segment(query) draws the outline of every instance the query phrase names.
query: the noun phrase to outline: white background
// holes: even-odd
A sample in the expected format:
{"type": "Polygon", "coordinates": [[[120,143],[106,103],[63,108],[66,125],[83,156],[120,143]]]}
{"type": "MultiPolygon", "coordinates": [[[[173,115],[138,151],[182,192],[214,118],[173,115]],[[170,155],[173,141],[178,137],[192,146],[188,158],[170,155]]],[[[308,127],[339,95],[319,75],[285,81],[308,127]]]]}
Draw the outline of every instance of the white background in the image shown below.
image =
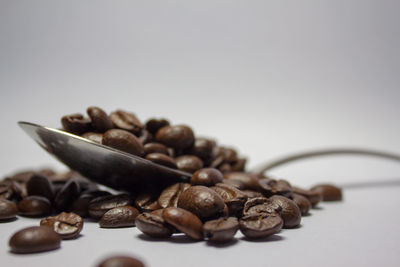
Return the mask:
{"type": "MultiPolygon", "coordinates": [[[[400,88],[400,22],[398,1],[118,1],[22,1],[0,0],[0,120],[2,125],[0,143],[0,174],[6,175],[23,168],[50,166],[60,170],[64,167],[43,151],[18,128],[16,121],[24,120],[58,128],[61,115],[85,111],[88,105],[98,105],[109,112],[121,108],[133,111],[144,121],[152,116],[169,118],[173,122],[190,124],[197,134],[215,137],[219,143],[236,147],[249,158],[249,167],[279,156],[309,149],[331,147],[347,147],[374,148],[400,154],[400,88]]],[[[16,266],[28,262],[38,266],[49,265],[57,261],[59,266],[90,266],[107,253],[127,252],[140,257],[150,266],[187,266],[190,258],[193,266],[227,264],[244,267],[246,259],[253,266],[286,266],[296,264],[306,266],[395,266],[399,259],[399,216],[396,211],[400,200],[398,182],[400,167],[398,163],[365,157],[331,157],[301,162],[273,170],[271,174],[285,178],[298,185],[307,186],[322,181],[332,181],[347,187],[344,203],[324,205],[304,220],[300,229],[281,232],[282,238],[274,241],[252,242],[241,240],[227,247],[217,248],[204,243],[174,242],[152,242],[141,239],[136,229],[102,230],[95,224],[87,224],[81,238],[63,243],[60,251],[28,256],[16,256],[9,253],[7,244],[10,233],[26,225],[38,224],[38,220],[20,219],[13,223],[1,224],[0,256],[7,266],[16,266]],[[348,188],[355,183],[360,185],[356,188],[348,188]]]]}

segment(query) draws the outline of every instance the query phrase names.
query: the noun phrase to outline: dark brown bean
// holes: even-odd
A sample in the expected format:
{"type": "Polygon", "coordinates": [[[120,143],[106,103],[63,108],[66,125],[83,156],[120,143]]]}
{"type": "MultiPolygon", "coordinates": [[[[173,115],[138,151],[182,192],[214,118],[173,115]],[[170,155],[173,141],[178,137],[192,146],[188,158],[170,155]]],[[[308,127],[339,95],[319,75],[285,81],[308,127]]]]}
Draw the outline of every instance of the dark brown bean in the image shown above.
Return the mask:
{"type": "Polygon", "coordinates": [[[16,204],[14,202],[4,199],[0,199],[0,221],[5,220],[9,220],[15,218],[18,213],[18,209],[16,204]]]}
{"type": "Polygon", "coordinates": [[[108,258],[99,263],[98,267],[144,267],[145,265],[139,260],[138,259],[126,256],[114,256],[109,258],[108,258]]]}
{"type": "Polygon", "coordinates": [[[18,206],[19,214],[25,216],[37,217],[47,215],[51,213],[52,209],[51,203],[50,202],[47,198],[39,196],[30,196],[26,197],[18,203],[18,206]]]}
{"type": "Polygon", "coordinates": [[[132,203],[131,197],[129,195],[125,194],[120,194],[118,195],[109,195],[96,198],[91,201],[88,207],[88,209],[89,213],[92,218],[100,219],[106,212],[114,208],[124,206],[130,206],[132,203]]]}
{"type": "Polygon", "coordinates": [[[105,111],[98,107],[92,106],[87,109],[87,113],[89,116],[91,120],[92,127],[96,133],[97,132],[103,133],[106,131],[113,128],[113,124],[111,120],[105,111]]]}
{"type": "Polygon", "coordinates": [[[204,168],[197,170],[191,177],[190,182],[193,186],[194,185],[213,186],[218,183],[221,183],[223,180],[223,176],[221,172],[217,169],[213,168],[204,168]]]}
{"type": "Polygon", "coordinates": [[[239,229],[247,238],[254,239],[264,238],[272,235],[278,233],[281,229],[283,225],[283,220],[278,214],[264,213],[259,215],[255,214],[242,217],[239,221],[239,229]]]}
{"type": "Polygon", "coordinates": [[[169,155],[168,149],[165,145],[158,143],[152,142],[144,145],[145,154],[157,153],[166,154],[164,155],[169,155]]]}
{"type": "Polygon", "coordinates": [[[33,253],[52,250],[59,248],[60,246],[61,239],[57,233],[53,231],[50,227],[42,226],[35,226],[31,227],[25,228],[13,234],[9,241],[9,245],[12,253],[33,253]]]}
{"type": "Polygon", "coordinates": [[[21,200],[24,195],[24,191],[22,186],[17,182],[13,180],[9,179],[7,180],[3,180],[0,184],[0,199],[4,199],[8,200],[17,201],[21,200]]]}
{"type": "Polygon", "coordinates": [[[142,123],[140,121],[136,116],[135,114],[121,110],[117,110],[117,111],[111,113],[110,116],[111,120],[115,126],[116,127],[130,132],[137,136],[139,136],[141,132],[144,127],[142,123]]]}
{"type": "Polygon", "coordinates": [[[310,202],[313,208],[314,207],[322,200],[322,197],[320,193],[315,191],[307,190],[299,187],[293,186],[293,193],[295,193],[303,196],[307,198],[310,202]]]}
{"type": "Polygon", "coordinates": [[[135,222],[136,218],[139,214],[139,211],[135,208],[131,206],[124,206],[120,207],[117,207],[107,211],[102,217],[100,221],[99,222],[100,227],[105,228],[114,228],[127,227],[131,227],[135,226],[135,222]]]}
{"type": "Polygon", "coordinates": [[[342,194],[341,189],[336,186],[332,184],[318,184],[320,185],[313,186],[310,190],[314,192],[316,192],[322,196],[322,201],[338,201],[342,200],[342,194]]]}
{"type": "Polygon", "coordinates": [[[72,239],[77,237],[81,231],[83,227],[83,219],[78,215],[74,213],[70,213],[62,212],[56,216],[48,217],[40,221],[40,226],[46,226],[51,228],[63,239],[72,239]]]}
{"type": "Polygon", "coordinates": [[[302,215],[303,216],[308,214],[310,209],[311,209],[311,204],[309,200],[305,197],[301,195],[297,194],[293,194],[292,196],[292,200],[296,203],[300,210],[302,215]]]}
{"type": "Polygon", "coordinates": [[[259,179],[256,174],[247,173],[241,172],[232,172],[224,175],[224,179],[229,181],[230,184],[234,185],[241,190],[252,190],[259,191],[262,189],[261,188],[258,182],[259,179]]]}
{"type": "Polygon", "coordinates": [[[159,194],[156,192],[143,192],[136,197],[134,201],[134,205],[142,212],[147,212],[156,210],[161,208],[158,203],[158,198],[159,194]]]}
{"type": "Polygon", "coordinates": [[[145,156],[146,159],[153,162],[154,163],[158,164],[171,168],[176,169],[177,167],[176,163],[175,163],[174,159],[164,154],[158,153],[151,153],[145,156]]]}
{"type": "Polygon", "coordinates": [[[301,212],[299,208],[294,201],[293,201],[288,198],[279,195],[275,195],[269,198],[269,200],[270,200],[277,204],[281,207],[281,211],[280,214],[284,222],[284,228],[293,228],[299,226],[301,221],[301,212]]]}
{"type": "Polygon", "coordinates": [[[124,130],[116,129],[111,129],[104,133],[103,137],[102,144],[134,155],[140,156],[144,156],[144,148],[141,142],[136,136],[129,132],[124,130]]]}
{"type": "Polygon", "coordinates": [[[239,228],[239,223],[237,218],[233,217],[230,217],[226,218],[220,218],[215,220],[207,221],[203,226],[203,231],[204,237],[213,242],[227,242],[231,241],[234,237],[236,233],[239,228]]]}
{"type": "Polygon", "coordinates": [[[77,114],[68,115],[61,118],[61,122],[64,130],[71,133],[79,135],[83,134],[83,133],[91,131],[91,121],[89,118],[85,118],[82,114],[77,113],[77,114]]]}
{"type": "Polygon", "coordinates": [[[216,144],[214,140],[212,140],[205,138],[196,138],[193,146],[190,153],[204,160],[208,159],[212,157],[213,150],[216,144]]]}
{"type": "Polygon", "coordinates": [[[61,211],[65,211],[69,209],[72,204],[79,196],[81,191],[80,186],[77,180],[75,179],[71,179],[66,183],[64,185],[57,194],[54,200],[54,204],[55,208],[61,211]]]}
{"type": "Polygon", "coordinates": [[[169,125],[169,121],[165,119],[161,118],[162,119],[151,118],[153,119],[149,119],[146,123],[146,128],[150,133],[155,134],[161,128],[169,125]]]}
{"type": "Polygon", "coordinates": [[[247,197],[243,192],[236,188],[230,185],[221,183],[219,183],[214,186],[209,189],[211,189],[215,191],[224,201],[228,208],[229,214],[230,216],[234,216],[239,217],[242,215],[242,211],[245,203],[247,201],[247,197]]]}
{"type": "Polygon", "coordinates": [[[264,197],[258,197],[254,198],[248,199],[244,205],[243,210],[243,216],[256,215],[267,213],[268,214],[276,213],[280,213],[282,209],[280,205],[279,205],[273,201],[264,197]]]}
{"type": "Polygon", "coordinates": [[[167,126],[163,127],[157,131],[156,136],[155,136],[157,141],[167,146],[171,147],[175,149],[186,149],[191,148],[194,142],[194,134],[191,128],[187,126],[183,125],[176,125],[174,126],[167,126]]]}
{"type": "Polygon", "coordinates": [[[175,160],[176,165],[179,170],[191,173],[193,173],[203,167],[203,161],[199,158],[197,156],[189,155],[184,155],[177,157],[175,160]]]}
{"type": "Polygon", "coordinates": [[[158,203],[161,208],[173,207],[177,207],[178,200],[182,192],[186,190],[186,189],[190,187],[190,184],[186,183],[177,183],[170,186],[163,190],[158,199],[158,203]]]}
{"type": "Polygon", "coordinates": [[[243,192],[248,198],[263,197],[263,194],[260,192],[252,190],[241,190],[241,192],[243,192]]]}
{"type": "Polygon", "coordinates": [[[22,171],[14,173],[11,177],[10,175],[10,179],[14,180],[20,183],[24,183],[28,182],[31,177],[36,173],[34,170],[28,170],[26,171],[22,171]]]}
{"type": "Polygon", "coordinates": [[[243,172],[245,171],[245,167],[247,160],[244,158],[238,158],[238,160],[234,163],[231,165],[231,171],[234,172],[243,172]]]}
{"type": "Polygon", "coordinates": [[[282,195],[288,197],[292,196],[293,190],[289,182],[285,180],[276,180],[268,178],[263,178],[258,180],[259,184],[262,189],[262,193],[267,197],[269,197],[273,195],[282,195]]]}
{"type": "Polygon", "coordinates": [[[140,231],[149,236],[157,238],[165,238],[171,236],[173,232],[173,228],[169,225],[167,224],[163,218],[159,213],[159,209],[155,211],[150,213],[143,213],[137,216],[136,220],[135,221],[136,226],[140,231]]]}
{"type": "Polygon", "coordinates": [[[181,209],[182,208],[169,207],[164,210],[162,214],[164,220],[191,238],[197,240],[203,239],[203,233],[202,231],[203,225],[199,218],[194,214],[187,210],[181,209]]]}
{"type": "Polygon", "coordinates": [[[37,173],[33,175],[26,185],[27,194],[30,195],[35,195],[42,196],[46,198],[50,201],[52,201],[54,197],[54,191],[51,183],[48,177],[45,176],[37,173]]]}
{"type": "Polygon", "coordinates": [[[90,140],[96,143],[102,144],[102,142],[103,134],[101,133],[89,132],[87,132],[83,134],[82,137],[90,140]]]}

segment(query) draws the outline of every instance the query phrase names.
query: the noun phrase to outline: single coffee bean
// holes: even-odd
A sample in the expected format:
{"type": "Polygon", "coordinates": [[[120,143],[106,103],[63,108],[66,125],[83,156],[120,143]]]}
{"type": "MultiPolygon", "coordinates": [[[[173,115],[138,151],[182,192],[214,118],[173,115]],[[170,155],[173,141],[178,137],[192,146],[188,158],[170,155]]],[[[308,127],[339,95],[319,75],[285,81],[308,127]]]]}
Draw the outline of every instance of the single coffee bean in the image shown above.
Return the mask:
{"type": "Polygon", "coordinates": [[[193,185],[198,185],[209,186],[207,187],[213,186],[218,183],[221,183],[223,180],[223,176],[221,172],[217,169],[213,168],[204,168],[198,170],[191,176],[190,183],[193,185]]]}
{"type": "Polygon", "coordinates": [[[157,141],[167,146],[171,147],[175,149],[186,149],[191,148],[194,142],[194,134],[191,128],[187,126],[183,125],[175,125],[173,126],[167,126],[163,127],[157,131],[156,136],[155,136],[157,141]]]}
{"type": "Polygon", "coordinates": [[[99,144],[102,144],[103,134],[101,133],[89,132],[87,132],[83,134],[82,137],[99,144]]]}
{"type": "Polygon", "coordinates": [[[164,238],[169,237],[171,236],[173,232],[173,228],[169,225],[166,222],[163,218],[159,213],[159,210],[155,210],[157,211],[143,213],[137,216],[135,222],[136,226],[140,231],[149,236],[157,238],[164,238]]]}
{"type": "Polygon", "coordinates": [[[220,218],[215,220],[207,221],[203,226],[203,231],[204,237],[213,242],[227,242],[231,241],[234,237],[236,233],[239,228],[239,223],[237,218],[233,217],[230,217],[226,218],[220,218]]]}
{"type": "Polygon", "coordinates": [[[77,114],[68,115],[61,118],[61,122],[64,130],[71,133],[75,134],[80,135],[86,132],[89,132],[92,128],[91,121],[89,118],[85,118],[82,114],[77,113],[77,114]]]}
{"type": "Polygon", "coordinates": [[[140,134],[139,138],[138,138],[143,145],[144,145],[153,141],[154,138],[152,134],[145,129],[143,129],[140,134]]]}
{"type": "Polygon", "coordinates": [[[139,260],[138,259],[126,256],[114,256],[109,258],[108,258],[99,263],[98,267],[144,267],[145,265],[139,260]]]}
{"type": "Polygon", "coordinates": [[[110,116],[112,122],[113,122],[114,126],[120,129],[122,129],[130,132],[137,136],[139,136],[141,132],[144,127],[142,123],[140,121],[136,116],[135,114],[131,113],[122,110],[118,110],[116,111],[111,113],[110,116]]]}
{"type": "Polygon", "coordinates": [[[322,201],[338,201],[342,200],[342,194],[341,189],[331,184],[318,184],[320,185],[313,186],[311,189],[311,191],[316,192],[322,196],[322,201]]]}
{"type": "Polygon", "coordinates": [[[158,203],[161,208],[173,207],[177,207],[178,200],[182,192],[186,190],[186,189],[190,187],[190,184],[186,183],[177,183],[170,186],[163,190],[158,199],[158,203]]]}
{"type": "Polygon", "coordinates": [[[3,180],[0,184],[0,199],[4,199],[8,200],[17,201],[21,200],[25,194],[24,195],[24,190],[22,186],[17,182],[13,180],[3,180]]]}
{"type": "Polygon", "coordinates": [[[243,192],[236,188],[230,185],[222,183],[219,183],[214,186],[209,189],[211,189],[215,191],[224,201],[228,208],[229,214],[230,216],[234,216],[239,217],[242,215],[242,211],[245,203],[247,201],[247,197],[243,192]]]}
{"type": "Polygon", "coordinates": [[[76,179],[70,179],[69,181],[64,184],[64,185],[57,194],[54,200],[54,205],[57,210],[63,211],[67,211],[75,200],[79,197],[81,191],[79,183],[76,179]]]}
{"type": "Polygon", "coordinates": [[[12,253],[33,253],[52,250],[59,248],[60,246],[61,239],[57,233],[53,231],[50,227],[42,226],[36,226],[25,228],[19,231],[12,235],[9,241],[9,245],[12,253]]]}
{"type": "Polygon", "coordinates": [[[26,186],[27,194],[30,195],[35,195],[42,196],[46,198],[50,201],[52,201],[54,197],[54,193],[52,185],[48,177],[45,176],[40,174],[34,174],[31,178],[27,183],[26,186]]]}
{"type": "Polygon", "coordinates": [[[197,240],[203,239],[203,231],[202,233],[203,224],[197,216],[189,211],[181,208],[169,207],[164,210],[162,215],[163,215],[164,220],[191,238],[197,240]]]}
{"type": "Polygon", "coordinates": [[[136,197],[134,201],[134,205],[141,211],[144,212],[148,212],[156,210],[161,208],[158,203],[158,198],[159,194],[156,192],[143,192],[136,197]]]}
{"type": "Polygon", "coordinates": [[[103,134],[102,144],[134,155],[140,156],[144,156],[144,148],[141,142],[136,136],[129,132],[124,130],[116,129],[111,129],[103,134]]]}
{"type": "Polygon", "coordinates": [[[265,196],[260,192],[252,190],[239,190],[242,192],[249,198],[261,197],[265,196]]]}
{"type": "Polygon", "coordinates": [[[234,163],[231,165],[231,171],[234,172],[243,172],[245,171],[245,167],[247,160],[244,158],[238,158],[238,160],[234,163]]]}
{"type": "Polygon", "coordinates": [[[311,204],[309,200],[305,197],[301,195],[297,194],[293,194],[292,196],[292,200],[296,203],[299,208],[301,212],[302,217],[303,216],[308,214],[310,209],[311,209],[311,204]]]}
{"type": "Polygon", "coordinates": [[[120,194],[118,195],[109,195],[96,198],[91,201],[88,207],[88,209],[89,213],[92,218],[99,219],[108,211],[114,208],[124,206],[130,206],[132,203],[131,197],[129,195],[125,194],[120,194]]]}
{"type": "Polygon", "coordinates": [[[322,200],[322,197],[320,193],[316,191],[308,190],[304,189],[299,187],[293,186],[293,193],[295,193],[303,196],[307,198],[310,202],[313,208],[314,207],[322,200]]]}
{"type": "Polygon", "coordinates": [[[144,150],[146,155],[153,153],[159,153],[164,154],[168,156],[169,154],[168,149],[165,145],[158,143],[152,142],[144,145],[144,150]]]}
{"type": "Polygon", "coordinates": [[[232,172],[224,175],[224,179],[229,183],[232,185],[237,185],[234,187],[236,187],[241,190],[252,190],[259,191],[262,189],[261,188],[258,181],[259,179],[256,174],[247,173],[239,172],[232,172]]]}
{"type": "Polygon", "coordinates": [[[88,207],[90,202],[95,198],[95,197],[89,194],[82,194],[81,196],[72,203],[71,208],[70,208],[72,212],[84,218],[89,217],[88,207]]]}
{"type": "Polygon", "coordinates": [[[59,214],[60,215],[45,218],[40,221],[40,226],[47,226],[51,228],[63,239],[72,239],[77,237],[81,231],[83,227],[83,219],[78,215],[74,213],[69,213],[63,212],[59,214]]]}
{"type": "Polygon", "coordinates": [[[279,195],[275,195],[269,198],[269,200],[270,200],[277,204],[281,207],[281,211],[280,214],[284,222],[284,228],[292,228],[296,227],[300,225],[301,219],[301,212],[299,208],[294,201],[293,201],[288,198],[279,195]]]}
{"type": "Polygon", "coordinates": [[[18,213],[18,209],[16,204],[14,202],[4,199],[0,199],[0,221],[5,220],[9,220],[15,218],[18,213]]]}
{"type": "Polygon", "coordinates": [[[221,150],[222,148],[222,152],[224,156],[224,162],[227,163],[231,164],[237,161],[238,160],[237,155],[237,154],[236,150],[232,149],[233,148],[220,147],[221,150]]]}
{"type": "Polygon", "coordinates": [[[158,164],[171,168],[176,169],[177,167],[176,163],[175,163],[174,159],[164,154],[158,153],[149,153],[151,154],[147,154],[145,158],[148,160],[153,162],[154,163],[158,164]]]}
{"type": "Polygon", "coordinates": [[[113,128],[113,124],[111,120],[105,111],[98,107],[89,107],[87,110],[87,114],[88,114],[91,120],[92,128],[97,132],[103,133],[108,130],[113,128]]]}
{"type": "Polygon", "coordinates": [[[165,126],[167,126],[170,124],[168,120],[164,119],[160,118],[162,119],[151,118],[153,119],[148,120],[145,125],[147,130],[151,133],[154,134],[160,129],[165,126]]]}
{"type": "Polygon", "coordinates": [[[227,173],[231,172],[231,167],[229,163],[224,163],[217,168],[223,173],[227,173]]]}
{"type": "Polygon", "coordinates": [[[285,180],[276,180],[268,178],[263,178],[258,180],[259,184],[262,189],[262,193],[267,197],[269,197],[273,195],[282,195],[286,197],[290,197],[292,195],[293,191],[293,190],[289,182],[285,180]]]}
{"type": "Polygon", "coordinates": [[[247,238],[251,239],[255,239],[264,238],[272,235],[277,233],[281,230],[283,225],[283,221],[281,217],[277,214],[271,213],[264,213],[257,215],[258,214],[249,215],[242,217],[239,221],[239,229],[247,238]]]}
{"type": "Polygon", "coordinates": [[[248,199],[244,205],[243,210],[243,216],[256,215],[267,213],[267,214],[280,213],[282,210],[281,206],[273,201],[264,197],[258,197],[254,198],[248,199]]]}
{"type": "Polygon", "coordinates": [[[187,189],[181,193],[178,202],[178,207],[189,211],[193,213],[201,219],[206,219],[217,215],[223,212],[225,204],[222,198],[213,190],[207,187],[203,186],[192,186],[187,189]]]}
{"type": "Polygon", "coordinates": [[[196,138],[193,146],[190,152],[190,154],[192,154],[204,160],[208,159],[212,157],[213,149],[215,148],[216,144],[214,140],[212,140],[205,138],[196,138]]]}
{"type": "Polygon", "coordinates": [[[30,217],[42,216],[50,214],[52,210],[52,207],[50,202],[47,198],[39,196],[29,196],[27,197],[26,197],[18,203],[18,206],[19,214],[25,216],[32,216],[30,217]]]}
{"type": "Polygon", "coordinates": [[[99,222],[100,227],[105,228],[114,228],[127,227],[131,227],[135,226],[135,222],[136,218],[139,214],[139,211],[135,208],[131,206],[120,206],[122,207],[117,207],[107,211],[101,218],[99,222]]]}
{"type": "Polygon", "coordinates": [[[203,161],[199,158],[195,156],[191,155],[182,155],[184,156],[180,156],[175,159],[175,162],[179,170],[191,173],[193,173],[203,167],[203,161]]]}

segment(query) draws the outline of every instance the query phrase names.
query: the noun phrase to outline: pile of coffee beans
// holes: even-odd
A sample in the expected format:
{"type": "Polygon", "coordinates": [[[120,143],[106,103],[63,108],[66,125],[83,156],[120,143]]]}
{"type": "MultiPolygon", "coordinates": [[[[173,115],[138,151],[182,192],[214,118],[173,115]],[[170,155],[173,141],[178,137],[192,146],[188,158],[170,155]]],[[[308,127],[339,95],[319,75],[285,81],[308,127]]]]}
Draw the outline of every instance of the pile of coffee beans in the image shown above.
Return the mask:
{"type": "MultiPolygon", "coordinates": [[[[59,248],[62,239],[73,239],[78,237],[83,228],[85,218],[98,222],[101,228],[137,227],[144,235],[159,239],[183,234],[191,239],[219,243],[232,242],[238,230],[248,239],[262,239],[278,233],[281,229],[298,227],[301,222],[301,217],[308,214],[310,209],[318,205],[319,201],[335,201],[343,199],[341,190],[332,184],[321,184],[308,189],[293,186],[286,180],[272,178],[264,175],[245,172],[245,159],[240,157],[234,149],[218,146],[214,140],[195,137],[190,127],[183,125],[172,125],[165,119],[150,119],[143,125],[133,113],[118,110],[108,115],[99,107],[90,107],[87,111],[89,118],[79,114],[64,116],[61,121],[65,130],[97,142],[147,159],[162,165],[192,173],[190,181],[172,184],[164,188],[150,188],[145,191],[133,194],[124,192],[112,193],[74,171],[58,173],[50,169],[23,171],[0,180],[0,221],[14,221],[17,216],[36,217],[41,218],[40,225],[23,229],[15,233],[9,240],[11,252],[18,253],[35,253],[59,248]]],[[[118,256],[106,260],[98,266],[114,266],[115,262],[135,262],[136,266],[145,266],[139,261],[128,257],[118,256]]]]}

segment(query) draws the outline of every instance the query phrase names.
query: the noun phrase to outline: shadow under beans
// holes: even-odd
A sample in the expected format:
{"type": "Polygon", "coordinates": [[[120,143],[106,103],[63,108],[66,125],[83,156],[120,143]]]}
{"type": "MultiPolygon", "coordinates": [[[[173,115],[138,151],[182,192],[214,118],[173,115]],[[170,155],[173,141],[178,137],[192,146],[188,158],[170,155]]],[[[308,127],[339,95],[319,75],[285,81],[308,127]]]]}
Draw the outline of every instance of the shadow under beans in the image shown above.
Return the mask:
{"type": "Polygon", "coordinates": [[[235,239],[230,240],[232,241],[221,243],[209,241],[206,241],[206,246],[214,247],[219,248],[224,248],[232,246],[238,243],[238,239],[234,238],[235,239]]]}
{"type": "Polygon", "coordinates": [[[17,217],[13,217],[15,218],[5,219],[0,220],[0,224],[4,223],[8,223],[13,222],[19,219],[17,217]]]}
{"type": "Polygon", "coordinates": [[[244,241],[251,242],[259,243],[260,242],[275,242],[284,240],[285,238],[279,235],[274,235],[263,238],[257,239],[252,239],[245,237],[244,237],[239,238],[244,241]]]}
{"type": "Polygon", "coordinates": [[[320,206],[316,206],[311,208],[313,210],[323,210],[324,208],[320,206]]]}
{"type": "Polygon", "coordinates": [[[65,241],[69,242],[67,241],[72,241],[77,240],[85,236],[83,234],[79,234],[79,235],[73,238],[65,239],[63,239],[63,243],[65,241]]]}
{"type": "Polygon", "coordinates": [[[302,224],[300,224],[294,227],[287,228],[283,228],[281,229],[286,231],[287,230],[291,231],[289,230],[295,230],[299,229],[303,227],[302,224]]]}
{"type": "Polygon", "coordinates": [[[163,238],[157,238],[148,236],[144,234],[138,234],[137,237],[142,240],[144,241],[157,242],[165,242],[179,244],[196,243],[200,241],[201,240],[195,240],[190,238],[183,234],[176,234],[169,237],[163,238]]]}

